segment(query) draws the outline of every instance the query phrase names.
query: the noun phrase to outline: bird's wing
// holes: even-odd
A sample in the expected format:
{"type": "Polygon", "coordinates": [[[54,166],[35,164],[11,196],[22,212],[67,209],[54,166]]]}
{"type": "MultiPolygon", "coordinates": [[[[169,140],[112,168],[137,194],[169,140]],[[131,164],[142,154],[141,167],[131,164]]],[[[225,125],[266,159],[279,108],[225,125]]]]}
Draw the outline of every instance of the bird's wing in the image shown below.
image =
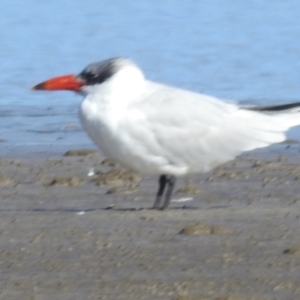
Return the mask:
{"type": "Polygon", "coordinates": [[[164,173],[176,173],[176,167],[179,173],[204,172],[208,171],[220,164],[232,159],[243,151],[267,146],[273,143],[280,142],[286,138],[284,133],[289,127],[278,118],[254,111],[241,109],[238,105],[222,101],[215,98],[154,83],[147,82],[146,92],[141,101],[132,104],[123,120],[121,125],[124,129],[124,135],[127,135],[128,141],[138,146],[137,154],[144,153],[145,157],[151,156],[161,164],[164,173]]]}

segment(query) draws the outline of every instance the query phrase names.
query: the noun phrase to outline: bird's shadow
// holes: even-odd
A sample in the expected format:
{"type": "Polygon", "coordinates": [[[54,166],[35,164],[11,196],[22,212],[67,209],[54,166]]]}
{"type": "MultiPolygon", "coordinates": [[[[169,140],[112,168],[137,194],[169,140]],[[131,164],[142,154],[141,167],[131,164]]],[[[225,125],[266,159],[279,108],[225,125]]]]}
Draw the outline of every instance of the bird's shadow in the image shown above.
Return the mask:
{"type": "Polygon", "coordinates": [[[165,210],[160,210],[154,209],[151,207],[135,207],[121,208],[108,206],[108,207],[99,208],[79,209],[59,208],[55,209],[39,208],[35,208],[30,210],[26,210],[26,211],[39,212],[63,212],[78,213],[83,212],[88,213],[86,212],[103,211],[111,211],[128,212],[130,211],[134,212],[141,211],[160,211],[162,212],[170,210],[197,210],[200,208],[193,206],[185,206],[171,207],[165,210]]]}
{"type": "Polygon", "coordinates": [[[153,207],[138,207],[120,208],[108,207],[100,209],[100,210],[104,210],[121,211],[160,211],[162,212],[172,210],[197,210],[200,208],[193,206],[179,206],[177,207],[170,207],[164,210],[156,209],[151,208],[153,207]]]}
{"type": "MultiPolygon", "coordinates": [[[[55,209],[47,208],[43,208],[23,209],[25,210],[19,209],[0,209],[0,212],[59,212],[74,213],[78,213],[78,214],[83,212],[85,213],[99,211],[107,211],[128,212],[149,211],[153,211],[164,212],[169,211],[192,210],[202,210],[202,209],[196,206],[189,206],[185,205],[183,206],[177,206],[169,207],[168,209],[164,210],[160,210],[154,209],[151,207],[133,207],[123,208],[125,207],[120,208],[112,206],[96,208],[81,209],[73,208],[53,208],[55,209]]],[[[214,209],[222,209],[232,207],[229,205],[218,205],[220,206],[215,206],[206,208],[207,210],[214,209]]]]}

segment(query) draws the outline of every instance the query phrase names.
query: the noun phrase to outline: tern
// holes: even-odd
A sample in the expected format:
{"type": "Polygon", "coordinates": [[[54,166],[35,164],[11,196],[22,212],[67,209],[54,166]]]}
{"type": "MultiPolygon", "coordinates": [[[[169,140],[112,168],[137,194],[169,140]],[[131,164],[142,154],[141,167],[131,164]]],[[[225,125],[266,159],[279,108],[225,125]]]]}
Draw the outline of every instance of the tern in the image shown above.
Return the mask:
{"type": "Polygon", "coordinates": [[[159,186],[153,208],[162,210],[167,208],[170,202],[175,185],[176,177],[194,173],[205,173],[222,164],[233,159],[242,152],[264,147],[284,141],[286,137],[285,133],[289,128],[300,124],[300,102],[296,103],[273,106],[242,106],[235,103],[227,102],[210,96],[157,83],[146,79],[141,69],[129,58],[117,57],[89,64],[80,74],[55,77],[36,85],[31,89],[48,91],[61,90],[70,90],[85,96],[80,106],[79,114],[84,130],[105,155],[125,168],[145,174],[159,174],[159,186]]]}

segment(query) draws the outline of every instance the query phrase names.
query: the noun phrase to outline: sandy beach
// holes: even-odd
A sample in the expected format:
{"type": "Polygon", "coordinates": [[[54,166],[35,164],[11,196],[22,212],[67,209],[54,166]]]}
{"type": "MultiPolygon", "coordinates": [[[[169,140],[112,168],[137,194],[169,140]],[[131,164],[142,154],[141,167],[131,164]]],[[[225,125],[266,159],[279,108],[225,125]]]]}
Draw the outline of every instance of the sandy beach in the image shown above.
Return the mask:
{"type": "Polygon", "coordinates": [[[211,300],[259,300],[280,299],[291,300],[300,299],[300,204],[299,191],[300,169],[299,144],[276,146],[263,151],[246,154],[210,173],[180,179],[170,209],[166,211],[151,211],[158,180],[155,176],[143,177],[124,170],[93,151],[71,151],[64,155],[39,155],[16,156],[2,155],[0,179],[1,192],[0,213],[0,299],[11,300],[23,299],[30,300],[134,299],[211,300]]]}

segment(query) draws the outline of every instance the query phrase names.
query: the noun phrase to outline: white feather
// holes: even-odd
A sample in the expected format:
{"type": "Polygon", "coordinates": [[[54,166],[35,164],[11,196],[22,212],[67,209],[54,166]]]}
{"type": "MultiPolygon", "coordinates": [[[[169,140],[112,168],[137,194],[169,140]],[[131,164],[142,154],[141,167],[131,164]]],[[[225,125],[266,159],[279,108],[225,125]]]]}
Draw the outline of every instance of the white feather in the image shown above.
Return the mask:
{"type": "Polygon", "coordinates": [[[264,147],[274,143],[282,142],[285,138],[285,132],[291,127],[300,124],[300,112],[295,110],[291,112],[282,114],[266,114],[245,109],[235,104],[222,101],[212,97],[175,88],[145,80],[142,71],[133,64],[124,64],[120,70],[108,80],[100,85],[85,88],[87,95],[81,106],[80,115],[84,128],[93,140],[102,150],[104,154],[128,168],[144,173],[157,174],[184,175],[188,173],[199,173],[206,172],[217,166],[234,158],[242,152],[264,147]]]}

